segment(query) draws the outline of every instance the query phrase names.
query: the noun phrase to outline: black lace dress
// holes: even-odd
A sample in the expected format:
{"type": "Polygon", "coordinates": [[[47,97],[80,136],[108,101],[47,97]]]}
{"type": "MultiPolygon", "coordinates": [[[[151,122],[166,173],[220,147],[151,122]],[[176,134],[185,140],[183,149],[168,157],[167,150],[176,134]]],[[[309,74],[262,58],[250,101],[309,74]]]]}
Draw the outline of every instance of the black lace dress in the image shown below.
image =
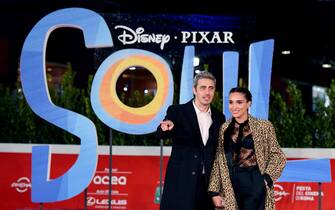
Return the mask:
{"type": "Polygon", "coordinates": [[[253,139],[248,120],[240,124],[233,119],[227,130],[225,132],[225,152],[231,180],[239,210],[265,210],[265,203],[266,189],[264,180],[266,179],[265,176],[260,173],[257,163],[253,139]]]}

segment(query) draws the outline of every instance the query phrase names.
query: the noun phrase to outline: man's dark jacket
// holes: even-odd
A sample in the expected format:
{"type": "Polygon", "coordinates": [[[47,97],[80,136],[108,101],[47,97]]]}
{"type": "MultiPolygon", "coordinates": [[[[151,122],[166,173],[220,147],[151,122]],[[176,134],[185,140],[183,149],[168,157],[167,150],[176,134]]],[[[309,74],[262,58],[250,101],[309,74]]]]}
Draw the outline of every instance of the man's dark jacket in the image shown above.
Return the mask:
{"type": "Polygon", "coordinates": [[[174,123],[174,128],[170,131],[163,132],[159,125],[156,134],[158,138],[164,139],[171,138],[173,143],[171,154],[167,167],[163,192],[160,208],[162,210],[194,210],[196,201],[195,200],[197,182],[202,174],[203,165],[205,166],[206,186],[206,190],[208,185],[211,169],[214,158],[217,145],[219,130],[220,126],[224,123],[225,117],[222,113],[211,107],[212,124],[209,130],[209,137],[206,146],[204,146],[202,139],[195,109],[192,100],[185,104],[175,105],[171,105],[168,109],[165,119],[170,120],[174,123]]]}

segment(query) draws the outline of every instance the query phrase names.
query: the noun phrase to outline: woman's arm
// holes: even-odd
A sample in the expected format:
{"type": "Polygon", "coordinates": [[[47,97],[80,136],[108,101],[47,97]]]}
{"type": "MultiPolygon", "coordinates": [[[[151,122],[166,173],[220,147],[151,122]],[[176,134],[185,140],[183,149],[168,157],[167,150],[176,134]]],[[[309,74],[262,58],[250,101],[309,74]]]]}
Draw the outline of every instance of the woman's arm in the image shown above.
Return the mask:
{"type": "Polygon", "coordinates": [[[280,176],[286,164],[286,158],[278,142],[277,141],[275,130],[271,122],[268,121],[267,126],[266,138],[269,150],[269,154],[268,161],[266,164],[265,174],[268,174],[272,181],[275,182],[280,176]]]}

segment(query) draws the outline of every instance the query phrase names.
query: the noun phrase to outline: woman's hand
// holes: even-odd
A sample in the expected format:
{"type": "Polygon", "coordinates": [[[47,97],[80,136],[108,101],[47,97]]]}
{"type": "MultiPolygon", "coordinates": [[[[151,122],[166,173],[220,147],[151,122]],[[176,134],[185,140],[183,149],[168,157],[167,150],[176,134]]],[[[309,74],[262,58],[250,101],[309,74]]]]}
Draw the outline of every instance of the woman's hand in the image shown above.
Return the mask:
{"type": "Polygon", "coordinates": [[[212,197],[212,199],[213,203],[216,208],[222,208],[224,207],[223,198],[223,197],[219,195],[217,196],[212,197]]]}

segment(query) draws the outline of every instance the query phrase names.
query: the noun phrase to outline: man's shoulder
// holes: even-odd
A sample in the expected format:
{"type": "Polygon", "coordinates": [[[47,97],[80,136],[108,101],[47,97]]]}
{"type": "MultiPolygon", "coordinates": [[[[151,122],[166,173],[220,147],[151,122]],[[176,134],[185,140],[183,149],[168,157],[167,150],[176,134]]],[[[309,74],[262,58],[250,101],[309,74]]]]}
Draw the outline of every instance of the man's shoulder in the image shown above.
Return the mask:
{"type": "Polygon", "coordinates": [[[186,109],[191,107],[192,103],[193,102],[186,102],[188,103],[180,104],[174,104],[169,106],[170,109],[179,110],[181,110],[186,109]]]}
{"type": "Polygon", "coordinates": [[[182,111],[187,109],[187,105],[186,107],[185,104],[172,104],[174,105],[170,105],[168,109],[170,111],[179,112],[177,111],[182,111]]]}
{"type": "Polygon", "coordinates": [[[222,112],[217,109],[213,107],[211,107],[211,112],[215,115],[220,117],[225,118],[225,116],[222,112]]]}
{"type": "Polygon", "coordinates": [[[211,112],[215,113],[216,114],[224,114],[221,112],[216,108],[212,106],[211,107],[211,112]]]}

